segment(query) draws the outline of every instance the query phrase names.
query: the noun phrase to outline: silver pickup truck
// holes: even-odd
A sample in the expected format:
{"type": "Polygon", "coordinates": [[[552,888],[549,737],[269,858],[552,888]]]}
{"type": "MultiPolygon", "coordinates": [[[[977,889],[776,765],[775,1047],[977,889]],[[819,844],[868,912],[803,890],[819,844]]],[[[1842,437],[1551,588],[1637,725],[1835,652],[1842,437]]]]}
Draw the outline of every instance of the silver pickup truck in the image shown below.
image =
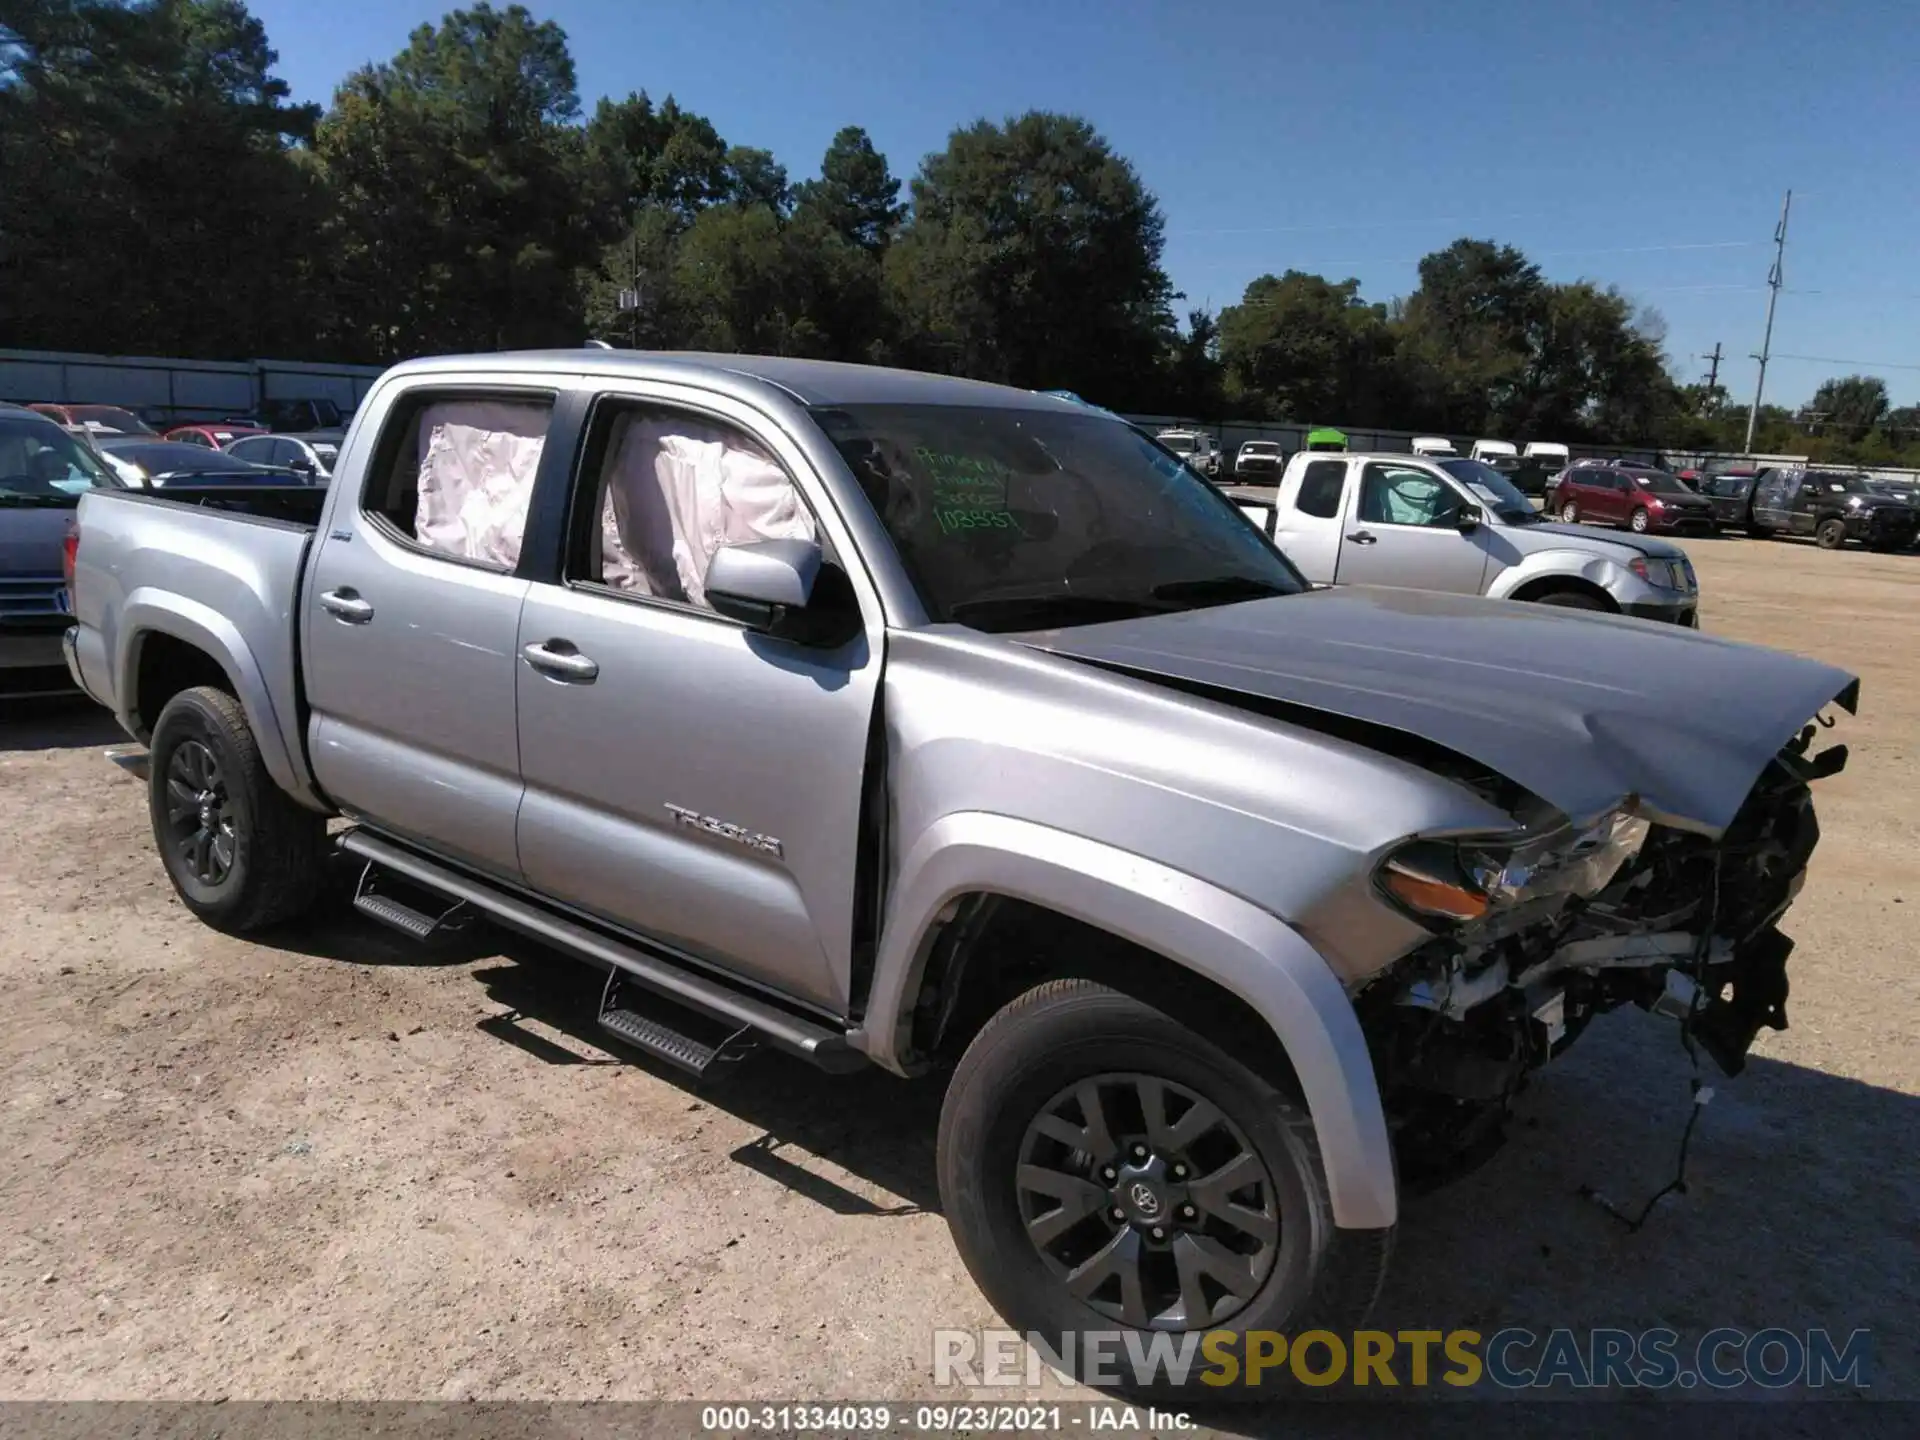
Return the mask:
{"type": "Polygon", "coordinates": [[[1011,1324],[1047,1336],[1353,1325],[1380,1287],[1403,1179],[1484,1149],[1516,1091],[1599,1014],[1629,1004],[1672,1017],[1730,1072],[1761,1028],[1783,1026],[1788,942],[1778,929],[1818,836],[1808,787],[1845,755],[1811,749],[1823,708],[1855,705],[1857,680],[1825,664],[1614,617],[1364,586],[1316,591],[1228,499],[1136,429],[1067,400],[945,377],[786,359],[585,351],[409,362],[380,379],[350,428],[331,487],[252,500],[97,492],[82,500],[68,654],[76,679],[150,749],[150,815],[160,858],[187,908],[241,933],[297,918],[313,901],[330,842],[364,864],[357,909],[421,940],[471,920],[510,926],[604,972],[600,1021],[617,1043],[704,1076],[762,1045],[832,1070],[948,1071],[937,1162],[944,1209],[968,1269],[1011,1324]]]}
{"type": "Polygon", "coordinates": [[[1668,541],[1640,534],[1602,534],[1578,525],[1553,523],[1502,473],[1476,459],[1380,453],[1318,454],[1304,452],[1292,458],[1274,490],[1230,487],[1229,494],[1315,585],[1379,585],[1443,591],[1614,613],[1695,627],[1699,619],[1698,583],[1684,550],[1668,541]]]}

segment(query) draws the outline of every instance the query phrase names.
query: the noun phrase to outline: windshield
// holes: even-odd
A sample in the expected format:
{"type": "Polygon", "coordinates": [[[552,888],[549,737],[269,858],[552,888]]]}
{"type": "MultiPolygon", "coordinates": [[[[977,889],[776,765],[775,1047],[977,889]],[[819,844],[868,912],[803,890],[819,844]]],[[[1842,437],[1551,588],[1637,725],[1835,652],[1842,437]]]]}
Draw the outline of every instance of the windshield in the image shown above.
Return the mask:
{"type": "Polygon", "coordinates": [[[153,428],[133,413],[120,407],[99,405],[78,405],[67,407],[75,423],[93,432],[144,435],[156,434],[153,428]]]}
{"type": "Polygon", "coordinates": [[[1192,454],[1196,445],[1193,437],[1185,435],[1163,435],[1159,437],[1160,443],[1170,450],[1182,454],[1192,454]]]}
{"type": "Polygon", "coordinates": [[[1479,461],[1455,458],[1436,461],[1439,467],[1464,484],[1503,521],[1510,524],[1536,523],[1540,517],[1534,506],[1506,475],[1479,461]]]}
{"type": "Polygon", "coordinates": [[[892,539],[930,617],[993,632],[1082,624],[1302,592],[1308,584],[1234,505],[1130,426],[1091,415],[994,407],[875,405],[813,410],[813,416],[840,451],[892,539]]]}
{"type": "Polygon", "coordinates": [[[93,453],[58,424],[39,417],[0,416],[0,504],[77,504],[79,495],[92,488],[124,488],[93,453]]]}
{"type": "Polygon", "coordinates": [[[1637,487],[1658,494],[1688,495],[1694,493],[1686,484],[1673,475],[1658,471],[1628,471],[1637,487]]]}

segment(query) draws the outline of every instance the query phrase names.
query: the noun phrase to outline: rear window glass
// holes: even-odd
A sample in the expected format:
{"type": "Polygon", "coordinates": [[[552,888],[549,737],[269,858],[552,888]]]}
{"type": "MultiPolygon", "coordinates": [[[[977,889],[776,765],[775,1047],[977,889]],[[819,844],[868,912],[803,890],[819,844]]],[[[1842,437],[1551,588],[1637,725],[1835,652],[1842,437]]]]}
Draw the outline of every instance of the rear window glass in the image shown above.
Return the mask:
{"type": "Polygon", "coordinates": [[[1308,464],[1295,505],[1301,513],[1318,518],[1333,518],[1339,513],[1347,465],[1344,461],[1318,461],[1308,464]]]}

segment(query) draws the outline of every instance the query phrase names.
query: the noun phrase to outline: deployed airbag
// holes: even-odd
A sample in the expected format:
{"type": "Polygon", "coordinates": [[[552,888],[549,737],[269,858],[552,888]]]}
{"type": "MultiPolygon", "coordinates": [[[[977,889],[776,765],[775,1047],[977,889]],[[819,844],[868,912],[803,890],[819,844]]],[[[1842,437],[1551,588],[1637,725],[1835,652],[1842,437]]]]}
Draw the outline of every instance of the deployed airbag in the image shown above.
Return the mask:
{"type": "Polygon", "coordinates": [[[714,554],[724,545],[785,538],[816,539],[814,523],[787,474],[739,432],[678,417],[666,419],[631,414],[621,419],[611,441],[601,539],[603,580],[614,587],[705,605],[704,577],[714,554]]]}
{"type": "Polygon", "coordinates": [[[414,535],[419,542],[442,554],[509,567],[516,565],[550,413],[546,406],[498,401],[455,401],[429,405],[421,414],[418,433],[419,463],[414,535]]]}

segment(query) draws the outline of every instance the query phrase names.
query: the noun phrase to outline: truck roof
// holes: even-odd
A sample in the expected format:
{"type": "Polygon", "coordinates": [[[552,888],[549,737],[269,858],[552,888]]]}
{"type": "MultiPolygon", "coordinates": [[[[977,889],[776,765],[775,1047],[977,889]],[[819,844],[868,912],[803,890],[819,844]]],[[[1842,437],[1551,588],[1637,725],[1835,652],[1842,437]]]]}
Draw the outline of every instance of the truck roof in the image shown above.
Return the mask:
{"type": "Polygon", "coordinates": [[[720,380],[735,388],[772,387],[804,405],[879,404],[972,405],[1088,414],[1093,407],[1041,392],[978,381],[900,369],[809,359],[676,351],[654,352],[583,348],[571,350],[528,351],[442,356],[404,362],[388,373],[404,375],[481,372],[622,375],[667,380],[720,380]]]}

